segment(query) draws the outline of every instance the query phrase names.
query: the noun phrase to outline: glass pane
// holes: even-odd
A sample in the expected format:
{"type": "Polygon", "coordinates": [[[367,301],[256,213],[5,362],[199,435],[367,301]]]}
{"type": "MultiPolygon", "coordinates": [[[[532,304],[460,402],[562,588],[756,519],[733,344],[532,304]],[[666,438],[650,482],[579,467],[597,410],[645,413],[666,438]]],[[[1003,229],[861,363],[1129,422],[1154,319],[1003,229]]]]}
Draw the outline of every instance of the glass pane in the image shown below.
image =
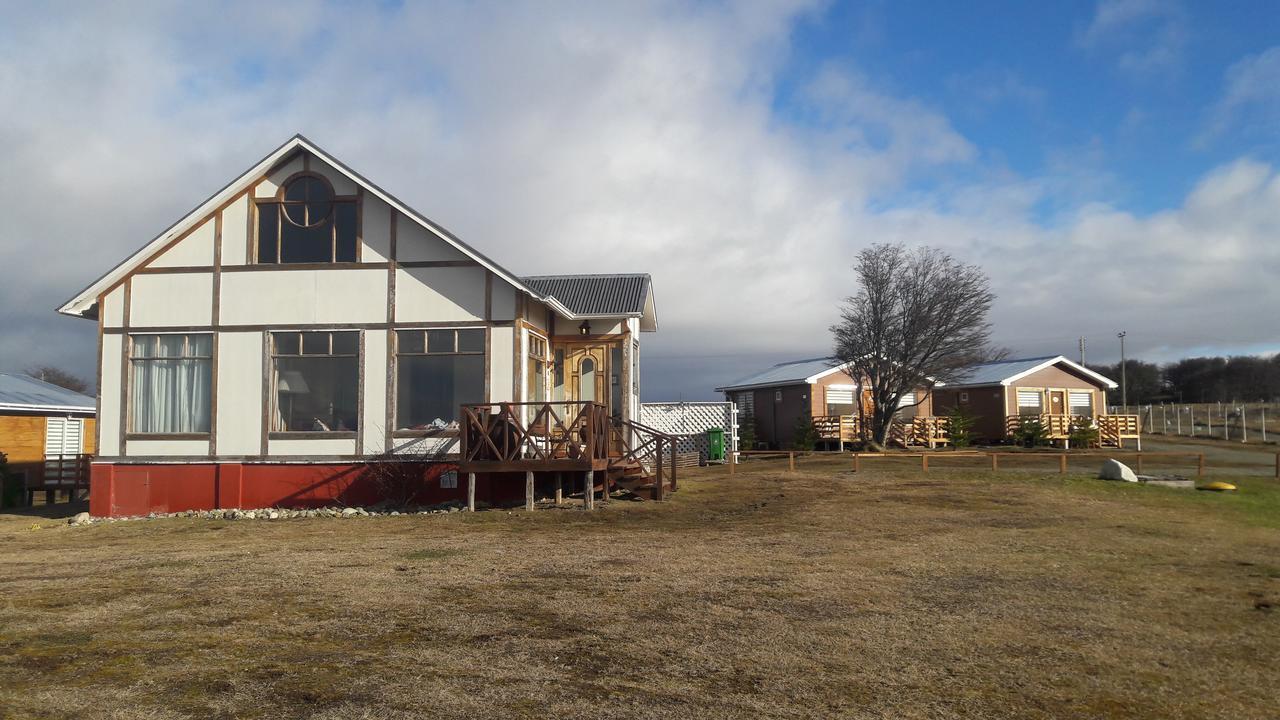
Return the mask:
{"type": "Polygon", "coordinates": [[[284,203],[282,206],[286,221],[284,225],[294,224],[292,225],[304,226],[308,225],[306,215],[307,209],[305,204],[301,203],[284,203]]]}
{"type": "Polygon", "coordinates": [[[358,385],[358,359],[354,357],[314,357],[276,358],[276,401],[272,426],[274,430],[303,431],[354,431],[358,429],[357,405],[358,385]]]}
{"type": "Polygon", "coordinates": [[[324,332],[307,332],[302,334],[302,354],[307,355],[328,355],[330,352],[329,343],[330,333],[324,332]]]}
{"type": "Polygon", "coordinates": [[[480,355],[425,355],[400,358],[397,364],[397,429],[422,429],[430,427],[444,427],[457,420],[460,405],[484,402],[484,358],[480,355]]]}
{"type": "Polygon", "coordinates": [[[277,262],[278,243],[278,204],[258,204],[258,253],[257,262],[264,264],[273,264],[277,262]]]}
{"type": "Polygon", "coordinates": [[[622,409],[622,396],[623,388],[621,374],[623,366],[623,355],[621,346],[611,348],[610,361],[610,403],[612,415],[616,417],[621,417],[622,409]]]}
{"type": "Polygon", "coordinates": [[[429,330],[427,333],[427,348],[429,353],[452,353],[456,351],[455,338],[455,330],[429,330]]]}
{"type": "Polygon", "coordinates": [[[420,354],[425,352],[425,333],[420,330],[408,330],[406,331],[399,331],[397,336],[398,348],[400,353],[420,354]]]}
{"type": "Polygon", "coordinates": [[[356,262],[357,232],[357,211],[355,202],[334,203],[334,220],[336,236],[336,262],[356,262]]]}
{"type": "Polygon", "coordinates": [[[332,257],[332,239],[328,222],[312,228],[298,227],[286,222],[281,225],[281,244],[280,255],[282,263],[315,263],[330,262],[332,257]]]}
{"type": "Polygon", "coordinates": [[[304,201],[308,198],[309,182],[309,178],[305,177],[294,179],[286,188],[284,194],[284,199],[288,201],[304,201]]]}
{"type": "Polygon", "coordinates": [[[211,409],[211,359],[184,360],[166,359],[134,362],[132,366],[131,399],[132,431],[142,433],[209,433],[211,409]]]}
{"type": "Polygon", "coordinates": [[[331,205],[328,201],[312,201],[305,204],[306,210],[306,225],[315,225],[328,219],[331,205]]]}
{"type": "Polygon", "coordinates": [[[156,340],[156,335],[133,335],[131,338],[131,356],[137,358],[156,357],[156,352],[155,346],[156,340]]]}
{"type": "Polygon", "coordinates": [[[485,348],[485,331],[482,329],[462,329],[457,331],[458,352],[468,352],[483,353],[485,348]]]}
{"type": "Polygon", "coordinates": [[[296,355],[300,354],[300,342],[299,333],[293,332],[284,332],[280,333],[272,333],[272,337],[275,353],[279,355],[296,355]]]}
{"type": "Polygon", "coordinates": [[[581,362],[579,370],[580,374],[579,380],[578,397],[578,401],[591,402],[596,401],[596,380],[595,363],[589,356],[581,362]]]}
{"type": "Polygon", "coordinates": [[[333,349],[332,351],[334,355],[358,355],[359,349],[359,332],[335,332],[333,335],[333,349]]]}
{"type": "Polygon", "coordinates": [[[185,336],[181,335],[159,335],[157,338],[157,356],[161,357],[176,358],[184,355],[184,346],[185,336]]]}
{"type": "Polygon", "coordinates": [[[210,334],[187,335],[188,343],[188,349],[187,354],[191,357],[212,357],[213,336],[210,334]]]}

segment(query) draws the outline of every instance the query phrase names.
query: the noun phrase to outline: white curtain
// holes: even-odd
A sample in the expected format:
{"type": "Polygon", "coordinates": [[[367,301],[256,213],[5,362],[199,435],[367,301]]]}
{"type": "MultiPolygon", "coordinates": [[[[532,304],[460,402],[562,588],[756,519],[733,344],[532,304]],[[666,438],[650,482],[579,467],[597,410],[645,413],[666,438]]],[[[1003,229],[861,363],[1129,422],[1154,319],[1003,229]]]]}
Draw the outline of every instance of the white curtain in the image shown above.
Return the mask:
{"type": "Polygon", "coordinates": [[[133,431],[140,433],[204,433],[210,430],[212,335],[185,335],[138,336],[134,338],[133,388],[133,431]]]}

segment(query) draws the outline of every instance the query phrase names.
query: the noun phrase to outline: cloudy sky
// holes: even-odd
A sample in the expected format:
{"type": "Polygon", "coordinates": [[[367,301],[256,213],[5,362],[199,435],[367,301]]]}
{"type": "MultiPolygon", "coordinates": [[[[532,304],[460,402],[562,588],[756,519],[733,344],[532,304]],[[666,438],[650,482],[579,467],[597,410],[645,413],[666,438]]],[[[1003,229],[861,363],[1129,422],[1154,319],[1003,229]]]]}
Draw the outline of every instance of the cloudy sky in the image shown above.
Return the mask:
{"type": "Polygon", "coordinates": [[[38,3],[0,2],[0,371],[49,362],[92,377],[93,323],[55,315],[55,307],[297,131],[517,273],[649,271],[655,280],[661,331],[645,338],[644,399],[713,398],[712,387],[776,361],[827,354],[839,300],[853,291],[849,269],[855,251],[877,240],[936,245],[987,269],[997,290],[997,340],[1018,354],[1075,353],[1077,337],[1087,337],[1091,362],[1117,358],[1116,331],[1127,330],[1130,355],[1156,360],[1203,353],[1272,353],[1280,346],[1280,12],[1271,1],[1195,4],[1146,0],[1046,3],[395,3],[246,3],[241,6],[38,3]]]}

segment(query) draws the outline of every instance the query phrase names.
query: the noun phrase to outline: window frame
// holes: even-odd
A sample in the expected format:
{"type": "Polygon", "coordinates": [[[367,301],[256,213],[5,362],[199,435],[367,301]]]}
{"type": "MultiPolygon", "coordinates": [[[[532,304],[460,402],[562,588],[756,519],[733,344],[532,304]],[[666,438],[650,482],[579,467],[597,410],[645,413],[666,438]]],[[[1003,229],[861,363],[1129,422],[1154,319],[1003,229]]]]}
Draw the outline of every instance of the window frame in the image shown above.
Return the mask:
{"type": "MultiPolygon", "coordinates": [[[[428,325],[393,327],[388,330],[392,335],[392,352],[389,361],[391,380],[387,397],[389,424],[392,428],[391,438],[453,437],[459,434],[451,430],[435,431],[420,429],[403,429],[399,427],[399,411],[400,359],[402,355],[412,357],[426,357],[454,355],[481,356],[484,360],[484,402],[488,401],[490,390],[490,327],[486,325],[474,325],[458,324],[443,327],[428,325]],[[454,352],[430,352],[428,333],[434,331],[454,331],[454,352]],[[467,330],[481,331],[483,341],[482,350],[458,351],[459,343],[457,332],[467,330]],[[405,352],[401,350],[401,333],[418,332],[423,334],[422,351],[405,352]]],[[[462,418],[457,418],[460,425],[462,418]]]]}
{"type": "Polygon", "coordinates": [[[217,363],[218,342],[215,331],[150,331],[126,332],[126,352],[125,357],[127,368],[123,390],[125,411],[124,441],[166,440],[211,440],[216,420],[216,377],[213,373],[217,363]],[[175,357],[147,357],[139,358],[135,356],[136,339],[145,336],[158,338],[162,336],[180,336],[184,337],[183,354],[178,359],[196,359],[209,361],[211,379],[209,413],[209,431],[201,432],[139,432],[134,430],[135,404],[133,399],[135,362],[142,361],[171,360],[175,357]],[[188,355],[192,335],[210,336],[210,350],[208,356],[188,355]]]}
{"type": "Polygon", "coordinates": [[[250,221],[252,232],[249,251],[248,265],[265,268],[286,268],[345,267],[361,264],[363,260],[363,192],[350,195],[338,195],[329,179],[312,170],[302,170],[292,174],[279,184],[274,194],[268,197],[254,197],[250,221]],[[330,261],[293,263],[281,263],[282,249],[283,224],[290,221],[284,220],[285,193],[291,183],[303,177],[315,178],[325,184],[329,191],[331,208],[326,221],[330,227],[330,261]],[[337,211],[336,205],[340,203],[353,204],[355,209],[355,261],[337,261],[337,211]],[[261,216],[263,205],[271,205],[276,211],[276,258],[274,262],[262,262],[259,258],[261,216]]]}
{"type": "Polygon", "coordinates": [[[364,361],[364,333],[359,330],[347,330],[287,328],[267,331],[266,348],[268,365],[266,430],[268,439],[286,440],[293,439],[329,439],[340,440],[357,438],[363,429],[364,361]],[[357,366],[356,381],[356,416],[357,426],[355,430],[277,430],[271,428],[279,414],[279,396],[278,387],[279,371],[276,359],[281,358],[338,358],[355,357],[357,366]],[[327,334],[329,352],[325,354],[304,353],[302,336],[308,334],[327,334]],[[354,354],[347,353],[333,354],[334,334],[354,334],[356,338],[356,350],[354,354]],[[283,354],[277,353],[276,336],[287,334],[298,334],[298,353],[283,354]]]}

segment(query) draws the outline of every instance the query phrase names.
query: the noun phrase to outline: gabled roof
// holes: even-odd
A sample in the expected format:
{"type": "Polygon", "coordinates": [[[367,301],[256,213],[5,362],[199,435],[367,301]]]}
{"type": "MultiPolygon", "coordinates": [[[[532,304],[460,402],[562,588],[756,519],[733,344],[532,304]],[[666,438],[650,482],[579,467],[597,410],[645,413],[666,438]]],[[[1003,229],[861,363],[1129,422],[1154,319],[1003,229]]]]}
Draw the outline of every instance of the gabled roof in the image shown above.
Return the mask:
{"type": "Polygon", "coordinates": [[[96,399],[86,395],[24,375],[0,373],[0,410],[13,410],[33,412],[59,412],[94,413],[96,409],[96,399]]]}
{"type": "Polygon", "coordinates": [[[780,363],[762,371],[746,376],[732,383],[715,389],[718,392],[754,388],[815,382],[820,377],[842,369],[839,360],[833,357],[824,357],[780,363]]]}
{"type": "Polygon", "coordinates": [[[577,316],[582,318],[626,316],[640,318],[642,331],[656,330],[656,316],[651,277],[647,274],[578,275],[564,275],[525,276],[520,279],[533,290],[557,301],[577,316]]]}
{"type": "Polygon", "coordinates": [[[1029,358],[1004,360],[976,365],[969,370],[963,381],[948,385],[948,387],[957,388],[998,384],[1007,386],[1026,376],[1052,366],[1062,364],[1074,371],[1109,388],[1118,387],[1116,382],[1062,356],[1058,355],[1029,358]]]}
{"type": "Polygon", "coordinates": [[[170,242],[200,222],[209,214],[244,190],[255,180],[291,158],[299,151],[307,152],[327,163],[372,195],[389,204],[398,211],[519,290],[550,305],[565,316],[574,319],[583,317],[566,307],[557,299],[533,289],[517,276],[462,241],[450,232],[394,197],[298,133],[273,151],[125,260],[109,271],[58,309],[59,313],[84,317],[96,302],[98,295],[109,289],[134,270],[147,262],[170,242]]]}

